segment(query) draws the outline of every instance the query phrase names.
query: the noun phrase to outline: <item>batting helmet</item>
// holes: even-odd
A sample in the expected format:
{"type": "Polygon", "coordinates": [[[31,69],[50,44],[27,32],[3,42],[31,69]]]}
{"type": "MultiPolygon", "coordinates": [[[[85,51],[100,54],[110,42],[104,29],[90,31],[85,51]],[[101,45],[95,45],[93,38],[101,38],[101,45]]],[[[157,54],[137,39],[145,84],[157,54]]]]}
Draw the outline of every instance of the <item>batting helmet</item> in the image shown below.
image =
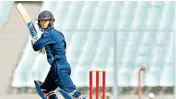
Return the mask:
{"type": "Polygon", "coordinates": [[[46,19],[50,20],[50,22],[49,26],[53,26],[55,19],[53,15],[50,11],[45,11],[47,10],[40,12],[39,16],[38,14],[38,20],[37,18],[39,27],[41,27],[39,23],[40,20],[45,20],[46,19]]]}
{"type": "Polygon", "coordinates": [[[38,15],[38,19],[37,20],[49,19],[50,20],[54,21],[55,19],[53,15],[50,11],[45,11],[47,10],[43,11],[38,15]]]}

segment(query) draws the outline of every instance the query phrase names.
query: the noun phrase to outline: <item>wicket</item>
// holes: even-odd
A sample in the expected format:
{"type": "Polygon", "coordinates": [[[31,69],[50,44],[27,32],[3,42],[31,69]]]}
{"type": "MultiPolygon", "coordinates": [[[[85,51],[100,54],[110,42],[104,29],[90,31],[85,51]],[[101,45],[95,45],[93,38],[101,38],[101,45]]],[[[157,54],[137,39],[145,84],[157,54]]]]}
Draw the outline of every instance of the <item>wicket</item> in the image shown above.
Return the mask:
{"type": "Polygon", "coordinates": [[[96,74],[96,99],[99,99],[99,94],[100,96],[99,92],[99,88],[100,84],[99,86],[100,81],[99,83],[100,77],[99,78],[100,74],[99,76],[100,71],[102,74],[102,99],[105,99],[106,87],[106,72],[102,70],[91,70],[89,73],[89,99],[93,99],[93,72],[97,73],[96,74]]]}

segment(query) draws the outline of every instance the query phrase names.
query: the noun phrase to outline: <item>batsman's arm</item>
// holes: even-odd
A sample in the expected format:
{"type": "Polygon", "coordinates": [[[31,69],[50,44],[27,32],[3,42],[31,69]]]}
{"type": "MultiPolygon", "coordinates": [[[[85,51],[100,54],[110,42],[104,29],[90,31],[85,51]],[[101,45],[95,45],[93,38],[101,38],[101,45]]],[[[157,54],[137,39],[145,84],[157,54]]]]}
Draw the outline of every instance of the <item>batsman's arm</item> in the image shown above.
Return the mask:
{"type": "Polygon", "coordinates": [[[49,34],[50,33],[44,32],[46,33],[43,33],[41,37],[33,44],[33,47],[34,51],[37,51],[41,49],[46,45],[53,43],[53,42],[49,34]]]}

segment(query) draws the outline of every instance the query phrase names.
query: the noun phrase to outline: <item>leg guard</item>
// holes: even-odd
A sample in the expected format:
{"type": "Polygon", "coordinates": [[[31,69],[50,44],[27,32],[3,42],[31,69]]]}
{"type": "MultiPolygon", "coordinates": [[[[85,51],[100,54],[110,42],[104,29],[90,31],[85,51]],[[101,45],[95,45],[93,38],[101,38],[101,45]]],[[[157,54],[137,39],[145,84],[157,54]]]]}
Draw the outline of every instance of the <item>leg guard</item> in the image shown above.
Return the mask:
{"type": "Polygon", "coordinates": [[[42,90],[40,86],[41,86],[41,82],[39,81],[34,81],[35,87],[39,95],[42,99],[47,99],[46,95],[43,90],[42,90]]]}
{"type": "Polygon", "coordinates": [[[81,94],[81,93],[76,90],[71,93],[69,93],[63,90],[59,90],[59,91],[65,99],[86,99],[86,97],[82,95],[81,94]]]}
{"type": "Polygon", "coordinates": [[[35,86],[37,91],[39,95],[42,99],[58,99],[56,93],[53,91],[48,92],[46,89],[43,89],[41,88],[42,82],[38,81],[34,81],[35,86]]]}
{"type": "Polygon", "coordinates": [[[58,99],[56,93],[54,91],[50,91],[52,92],[49,92],[47,97],[49,98],[47,99],[58,99]]]}
{"type": "Polygon", "coordinates": [[[63,90],[59,90],[59,91],[64,98],[67,99],[72,99],[72,96],[68,94],[68,93],[63,90]]]}
{"type": "Polygon", "coordinates": [[[69,94],[71,94],[73,98],[78,99],[86,99],[86,97],[79,92],[80,91],[75,90],[74,91],[69,94]]]}

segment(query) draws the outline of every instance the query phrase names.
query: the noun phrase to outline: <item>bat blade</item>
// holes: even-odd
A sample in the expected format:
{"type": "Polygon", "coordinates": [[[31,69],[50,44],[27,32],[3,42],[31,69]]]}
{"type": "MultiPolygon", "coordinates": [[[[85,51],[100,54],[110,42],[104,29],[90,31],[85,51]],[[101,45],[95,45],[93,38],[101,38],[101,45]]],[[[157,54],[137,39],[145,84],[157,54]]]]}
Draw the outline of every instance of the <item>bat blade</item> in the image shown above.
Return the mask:
{"type": "Polygon", "coordinates": [[[26,24],[30,22],[31,21],[29,16],[26,10],[20,2],[18,5],[17,3],[17,9],[19,13],[23,19],[25,23],[26,24]]]}
{"type": "Polygon", "coordinates": [[[27,12],[27,11],[20,2],[18,5],[17,3],[17,7],[16,7],[21,17],[25,23],[28,27],[30,32],[30,36],[31,35],[33,39],[37,40],[38,39],[37,34],[37,32],[33,23],[30,18],[30,17],[27,12]]]}

